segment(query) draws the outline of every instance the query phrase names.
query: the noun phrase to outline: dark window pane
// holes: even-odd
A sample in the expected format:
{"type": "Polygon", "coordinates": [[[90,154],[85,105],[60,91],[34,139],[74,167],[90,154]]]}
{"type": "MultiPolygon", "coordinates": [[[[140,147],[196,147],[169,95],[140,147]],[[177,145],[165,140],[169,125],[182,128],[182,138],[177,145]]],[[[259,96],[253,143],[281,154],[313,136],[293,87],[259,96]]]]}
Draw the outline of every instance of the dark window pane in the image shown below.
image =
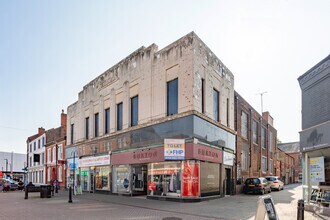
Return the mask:
{"type": "Polygon", "coordinates": [[[122,120],[123,114],[123,105],[124,104],[121,103],[117,104],[117,130],[122,130],[122,126],[123,122],[122,120]]]}
{"type": "Polygon", "coordinates": [[[109,108],[105,110],[105,133],[108,134],[110,130],[110,110],[109,108]]]}
{"type": "Polygon", "coordinates": [[[89,118],[88,116],[85,120],[85,138],[88,139],[89,137],[89,118]]]}
{"type": "Polygon", "coordinates": [[[219,121],[219,93],[218,91],[214,89],[213,92],[213,114],[214,120],[219,121]]]}
{"type": "Polygon", "coordinates": [[[204,89],[205,85],[203,84],[205,84],[205,80],[203,79],[201,79],[201,109],[202,113],[205,113],[205,109],[204,98],[204,89]]]}
{"type": "Polygon", "coordinates": [[[136,96],[131,99],[131,126],[136,126],[138,123],[138,96],[136,96]]]}
{"type": "Polygon", "coordinates": [[[74,142],[74,124],[71,124],[71,144],[75,143],[74,142]]]}
{"type": "Polygon", "coordinates": [[[95,125],[94,131],[95,129],[95,137],[98,137],[99,133],[99,113],[96,113],[95,116],[94,120],[95,119],[94,127],[95,125]]]}
{"type": "Polygon", "coordinates": [[[179,113],[178,112],[178,78],[167,83],[167,116],[171,115],[179,113]]]}

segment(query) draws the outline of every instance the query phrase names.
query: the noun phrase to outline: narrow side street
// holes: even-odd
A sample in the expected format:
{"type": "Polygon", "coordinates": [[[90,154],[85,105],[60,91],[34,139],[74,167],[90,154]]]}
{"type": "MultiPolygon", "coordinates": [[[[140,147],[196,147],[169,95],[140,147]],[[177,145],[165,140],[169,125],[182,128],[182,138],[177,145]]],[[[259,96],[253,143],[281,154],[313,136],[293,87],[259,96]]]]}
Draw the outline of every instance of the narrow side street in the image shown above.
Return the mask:
{"type": "MultiPolygon", "coordinates": [[[[28,200],[24,200],[24,192],[18,191],[13,192],[0,193],[1,214],[0,219],[101,219],[125,219],[129,220],[138,219],[152,219],[156,220],[175,219],[184,219],[188,220],[193,219],[199,219],[203,220],[212,219],[253,219],[257,208],[257,203],[259,195],[246,195],[242,194],[198,203],[183,203],[164,201],[147,200],[145,197],[131,197],[110,195],[90,194],[86,194],[74,196],[72,205],[68,203],[68,191],[61,191],[56,195],[50,199],[39,199],[39,193],[31,193],[28,200]]],[[[286,186],[283,191],[271,193],[280,219],[296,219],[297,207],[297,201],[301,196],[301,186],[296,184],[286,186]]],[[[324,218],[305,212],[305,219],[310,220],[324,218]]]]}

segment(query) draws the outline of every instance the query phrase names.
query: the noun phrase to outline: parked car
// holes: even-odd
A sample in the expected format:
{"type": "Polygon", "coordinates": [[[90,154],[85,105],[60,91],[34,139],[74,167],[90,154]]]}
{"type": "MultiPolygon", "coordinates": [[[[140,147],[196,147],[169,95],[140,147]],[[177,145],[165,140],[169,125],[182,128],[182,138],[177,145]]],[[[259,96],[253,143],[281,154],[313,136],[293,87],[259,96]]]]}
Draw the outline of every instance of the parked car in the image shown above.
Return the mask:
{"type": "Polygon", "coordinates": [[[282,188],[283,191],[284,187],[284,184],[278,176],[267,176],[266,178],[269,183],[270,181],[272,191],[273,189],[277,189],[279,192],[282,188]]]}
{"type": "Polygon", "coordinates": [[[255,178],[247,178],[243,186],[243,192],[246,194],[250,192],[256,193],[255,192],[259,193],[264,194],[267,192],[269,193],[271,192],[270,183],[263,177],[259,177],[255,178]]]}
{"type": "Polygon", "coordinates": [[[18,186],[17,182],[16,184],[15,181],[7,179],[2,179],[0,180],[2,185],[3,185],[5,191],[13,190],[17,190],[18,186]]]}

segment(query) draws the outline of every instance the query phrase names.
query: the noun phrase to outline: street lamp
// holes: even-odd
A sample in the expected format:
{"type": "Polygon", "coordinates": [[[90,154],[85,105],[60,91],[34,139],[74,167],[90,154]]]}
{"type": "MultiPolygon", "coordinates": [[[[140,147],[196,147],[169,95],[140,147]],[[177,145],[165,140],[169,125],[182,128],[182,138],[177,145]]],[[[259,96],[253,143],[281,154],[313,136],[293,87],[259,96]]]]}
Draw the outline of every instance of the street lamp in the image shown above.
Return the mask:
{"type": "Polygon", "coordinates": [[[56,162],[55,160],[56,164],[55,169],[56,178],[55,182],[56,180],[55,185],[55,193],[58,193],[58,167],[57,169],[58,163],[58,147],[60,147],[56,144],[55,148],[56,146],[56,162]]]}

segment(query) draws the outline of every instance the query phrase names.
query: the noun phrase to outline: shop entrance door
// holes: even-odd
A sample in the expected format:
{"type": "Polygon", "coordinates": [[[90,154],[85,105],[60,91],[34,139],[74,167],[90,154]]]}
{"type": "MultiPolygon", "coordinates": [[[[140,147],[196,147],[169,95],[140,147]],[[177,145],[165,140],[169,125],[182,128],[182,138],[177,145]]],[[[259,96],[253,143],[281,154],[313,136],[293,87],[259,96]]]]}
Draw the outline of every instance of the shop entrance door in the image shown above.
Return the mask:
{"type": "Polygon", "coordinates": [[[226,195],[231,195],[231,169],[226,168],[225,170],[226,172],[226,195]]]}
{"type": "Polygon", "coordinates": [[[95,191],[95,178],[94,171],[91,171],[90,174],[90,193],[94,193],[95,191]]]}
{"type": "Polygon", "coordinates": [[[132,167],[132,181],[133,193],[142,194],[146,195],[147,193],[147,165],[138,165],[132,167]]]}

